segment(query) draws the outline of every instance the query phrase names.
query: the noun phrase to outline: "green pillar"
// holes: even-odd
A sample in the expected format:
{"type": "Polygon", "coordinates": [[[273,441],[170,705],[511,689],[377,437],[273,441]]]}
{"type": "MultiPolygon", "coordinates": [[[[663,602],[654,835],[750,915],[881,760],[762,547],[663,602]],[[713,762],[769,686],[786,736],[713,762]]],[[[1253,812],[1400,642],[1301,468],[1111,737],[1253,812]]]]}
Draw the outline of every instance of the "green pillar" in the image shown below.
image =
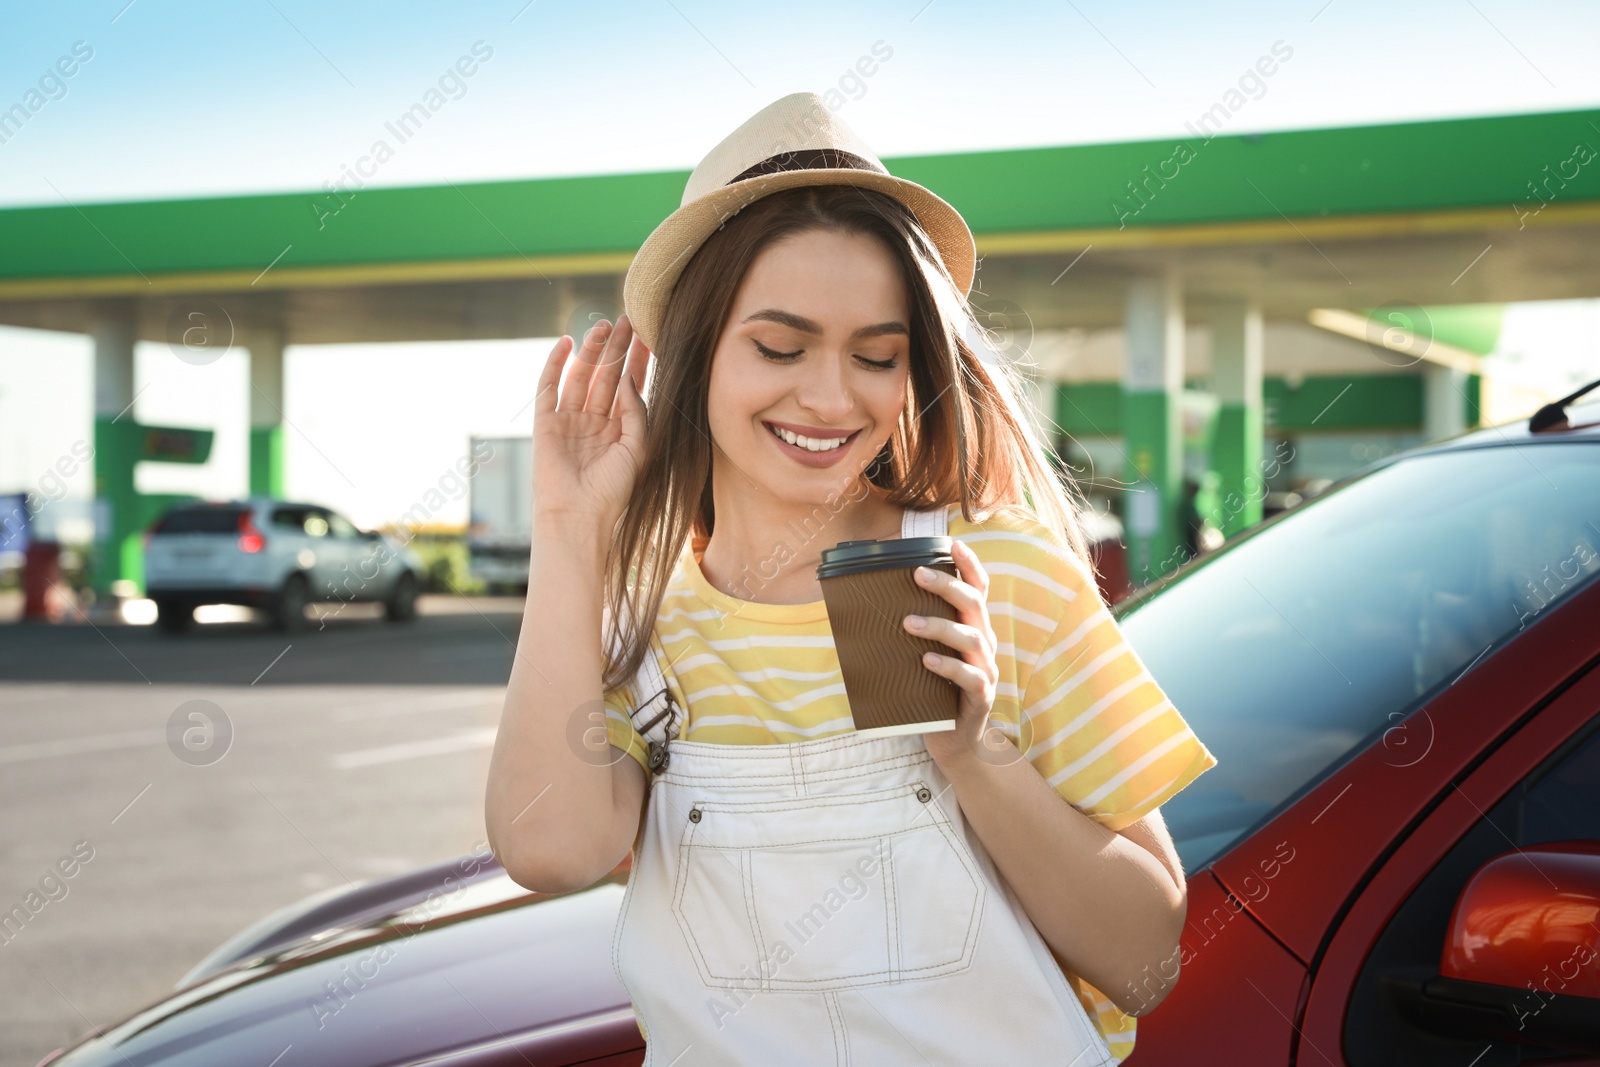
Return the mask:
{"type": "Polygon", "coordinates": [[[261,427],[252,426],[250,430],[249,451],[249,491],[252,496],[284,497],[284,442],[282,425],[261,427]]]}
{"type": "Polygon", "coordinates": [[[1214,301],[1210,306],[1212,387],[1220,402],[1212,458],[1212,469],[1217,472],[1219,509],[1210,519],[1225,536],[1231,536],[1260,523],[1266,489],[1262,464],[1263,405],[1262,400],[1263,334],[1261,311],[1245,297],[1214,301]]]}
{"type": "Polygon", "coordinates": [[[94,343],[94,453],[96,528],[97,541],[91,581],[98,596],[135,595],[142,589],[142,546],[140,538],[140,504],[134,478],[141,442],[134,410],[134,347],[136,339],[136,308],[130,303],[113,303],[100,308],[91,330],[94,343]]]}
{"type": "Polygon", "coordinates": [[[1184,326],[1181,287],[1175,274],[1170,272],[1162,277],[1135,280],[1128,288],[1125,311],[1126,352],[1123,381],[1122,419],[1125,453],[1131,466],[1123,515],[1130,578],[1137,586],[1178,567],[1186,558],[1180,516],[1182,501],[1182,443],[1180,397],[1183,385],[1184,326]]]}
{"type": "Polygon", "coordinates": [[[249,371],[250,385],[249,490],[252,495],[282,497],[285,493],[285,468],[283,422],[283,370],[284,336],[279,329],[258,329],[249,334],[249,371]]]}

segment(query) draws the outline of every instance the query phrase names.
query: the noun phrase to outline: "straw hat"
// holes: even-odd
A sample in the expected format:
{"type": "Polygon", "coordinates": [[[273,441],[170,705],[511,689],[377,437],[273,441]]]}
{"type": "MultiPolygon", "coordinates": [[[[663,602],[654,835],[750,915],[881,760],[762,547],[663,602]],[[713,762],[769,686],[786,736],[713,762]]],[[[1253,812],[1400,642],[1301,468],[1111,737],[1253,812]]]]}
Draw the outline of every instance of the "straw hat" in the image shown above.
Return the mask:
{"type": "Polygon", "coordinates": [[[679,207],[655,228],[632,260],[624,282],[624,305],[635,332],[653,352],[667,302],[680,274],[700,245],[732,215],[756,200],[778,191],[804,185],[851,185],[883,192],[908,206],[930,238],[963,299],[971,289],[976,261],[974,238],[962,217],[952,206],[922,186],[890,174],[870,148],[826,106],[819,94],[803,92],[785,96],[759,111],[718,144],[693,168],[679,207]]]}

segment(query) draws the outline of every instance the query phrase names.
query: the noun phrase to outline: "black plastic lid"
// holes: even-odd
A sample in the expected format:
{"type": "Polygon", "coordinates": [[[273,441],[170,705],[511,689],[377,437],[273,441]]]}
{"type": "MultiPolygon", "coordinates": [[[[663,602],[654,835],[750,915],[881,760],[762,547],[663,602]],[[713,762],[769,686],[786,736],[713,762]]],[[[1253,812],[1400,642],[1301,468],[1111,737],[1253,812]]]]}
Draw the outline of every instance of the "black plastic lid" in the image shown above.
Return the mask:
{"type": "Polygon", "coordinates": [[[817,567],[817,576],[820,580],[847,574],[886,568],[897,568],[927,565],[954,564],[952,539],[949,535],[879,540],[846,541],[823,551],[821,564],[817,567]]]}

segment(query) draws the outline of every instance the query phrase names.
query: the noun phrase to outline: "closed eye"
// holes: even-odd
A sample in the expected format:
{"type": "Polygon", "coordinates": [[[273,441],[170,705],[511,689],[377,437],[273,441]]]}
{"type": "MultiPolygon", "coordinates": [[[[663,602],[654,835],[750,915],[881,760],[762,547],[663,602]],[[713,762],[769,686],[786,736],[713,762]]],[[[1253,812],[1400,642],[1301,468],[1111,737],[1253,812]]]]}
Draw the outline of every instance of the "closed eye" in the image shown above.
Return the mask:
{"type": "Polygon", "coordinates": [[[797,350],[793,352],[783,353],[775,351],[762,344],[758,341],[754,341],[755,346],[764,358],[780,361],[787,361],[798,357],[803,350],[797,350]]]}
{"type": "MultiPolygon", "coordinates": [[[[803,353],[803,349],[790,352],[778,352],[752,339],[755,346],[763,357],[778,362],[788,362],[796,358],[803,353]]],[[[884,361],[877,361],[858,356],[862,363],[875,369],[882,370],[889,370],[897,366],[894,357],[884,361]]]]}

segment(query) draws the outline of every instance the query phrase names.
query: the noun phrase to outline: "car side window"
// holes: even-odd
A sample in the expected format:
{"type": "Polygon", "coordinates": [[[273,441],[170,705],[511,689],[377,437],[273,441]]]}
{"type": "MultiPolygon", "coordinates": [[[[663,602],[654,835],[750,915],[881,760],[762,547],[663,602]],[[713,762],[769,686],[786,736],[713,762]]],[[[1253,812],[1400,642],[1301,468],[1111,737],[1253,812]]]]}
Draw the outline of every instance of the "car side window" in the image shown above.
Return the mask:
{"type": "Polygon", "coordinates": [[[327,519],[333,534],[336,538],[347,540],[357,539],[360,535],[358,529],[345,518],[334,512],[327,512],[327,519]]]}
{"type": "Polygon", "coordinates": [[[305,523],[309,510],[304,507],[279,507],[274,509],[271,521],[273,526],[299,533],[305,532],[305,523]]]}
{"type": "Polygon", "coordinates": [[[330,531],[329,513],[319,508],[307,509],[304,525],[304,530],[307,535],[313,537],[326,537],[330,531]]]}
{"type": "Polygon", "coordinates": [[[1460,1067],[1480,1056],[1477,1066],[1535,1063],[1572,1054],[1470,1036],[1445,1036],[1421,1024],[1406,1007],[1416,988],[1437,974],[1453,908],[1469,879],[1489,860],[1513,849],[1564,840],[1600,841],[1600,718],[1598,714],[1495,805],[1448,851],[1402,903],[1375,942],[1351,993],[1344,1027],[1345,1053],[1350,1067],[1405,1064],[1409,1067],[1460,1067]]]}
{"type": "Polygon", "coordinates": [[[1596,730],[1541,777],[1528,786],[1523,807],[1521,845],[1525,846],[1563,840],[1600,840],[1600,730],[1596,730]]]}

